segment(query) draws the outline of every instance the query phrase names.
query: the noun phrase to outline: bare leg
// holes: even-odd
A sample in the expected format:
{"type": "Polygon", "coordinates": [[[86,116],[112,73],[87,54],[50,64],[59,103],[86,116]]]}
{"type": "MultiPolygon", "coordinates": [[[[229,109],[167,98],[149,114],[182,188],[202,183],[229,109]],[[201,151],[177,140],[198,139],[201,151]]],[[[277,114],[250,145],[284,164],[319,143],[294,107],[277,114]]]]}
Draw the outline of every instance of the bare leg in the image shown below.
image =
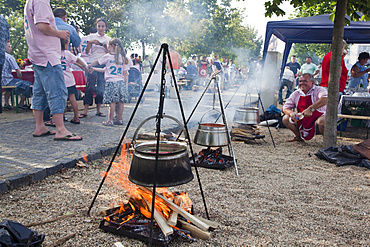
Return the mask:
{"type": "Polygon", "coordinates": [[[86,104],[84,105],[84,109],[79,116],[80,117],[84,117],[84,115],[87,116],[87,113],[89,106],[90,105],[86,104]]]}
{"type": "MultiPolygon", "coordinates": [[[[56,133],[55,138],[62,138],[68,135],[72,135],[72,133],[70,132],[65,128],[64,121],[63,113],[56,113],[58,114],[53,114],[53,122],[55,122],[56,128],[56,133]]],[[[68,139],[81,139],[81,137],[79,136],[73,136],[68,139]]]]}
{"type": "Polygon", "coordinates": [[[69,93],[68,98],[70,102],[74,113],[74,118],[72,119],[76,120],[79,120],[78,107],[77,100],[76,102],[75,94],[70,94],[69,93]]]}
{"type": "Polygon", "coordinates": [[[316,122],[319,128],[320,133],[323,135],[324,133],[324,127],[325,119],[325,115],[323,115],[319,117],[316,122]]]}
{"type": "Polygon", "coordinates": [[[300,136],[300,134],[297,128],[296,124],[291,124],[289,120],[290,116],[286,115],[283,118],[283,122],[286,127],[293,132],[295,136],[294,139],[288,140],[286,141],[300,141],[302,140],[300,136]]]}
{"type": "Polygon", "coordinates": [[[113,121],[115,110],[116,106],[116,102],[112,102],[111,104],[110,102],[109,111],[108,121],[113,121]]]}
{"type": "Polygon", "coordinates": [[[124,103],[122,102],[118,102],[118,107],[117,116],[117,120],[121,120],[122,118],[123,113],[124,109],[124,103]]]}
{"type": "Polygon", "coordinates": [[[10,97],[11,93],[11,91],[5,91],[4,96],[4,105],[10,105],[9,102],[10,97]]]}
{"type": "MultiPolygon", "coordinates": [[[[49,131],[50,130],[44,125],[43,118],[43,111],[39,110],[33,110],[34,120],[35,118],[36,127],[34,133],[34,135],[41,135],[49,131]]],[[[52,133],[57,133],[53,131],[52,133]]],[[[62,114],[61,114],[62,116],[64,115],[62,114]]]]}

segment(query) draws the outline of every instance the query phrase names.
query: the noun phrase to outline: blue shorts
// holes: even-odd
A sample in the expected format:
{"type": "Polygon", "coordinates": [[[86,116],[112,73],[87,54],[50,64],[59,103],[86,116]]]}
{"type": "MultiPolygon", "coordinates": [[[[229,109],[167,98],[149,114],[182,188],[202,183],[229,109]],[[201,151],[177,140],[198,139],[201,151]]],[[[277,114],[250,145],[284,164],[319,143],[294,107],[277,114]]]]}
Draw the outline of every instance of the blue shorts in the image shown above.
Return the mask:
{"type": "MultiPolygon", "coordinates": [[[[17,79],[15,78],[13,79],[6,85],[4,86],[16,86],[16,83],[22,79],[17,79]]],[[[10,88],[4,88],[4,91],[11,91],[14,89],[10,88]]]]}
{"type": "Polygon", "coordinates": [[[66,105],[68,95],[66,86],[64,82],[64,76],[62,68],[60,64],[52,66],[49,62],[46,67],[35,65],[33,65],[35,81],[34,80],[33,89],[32,104],[31,109],[44,111],[48,106],[50,109],[50,115],[61,113],[65,113],[64,112],[66,105]]]}

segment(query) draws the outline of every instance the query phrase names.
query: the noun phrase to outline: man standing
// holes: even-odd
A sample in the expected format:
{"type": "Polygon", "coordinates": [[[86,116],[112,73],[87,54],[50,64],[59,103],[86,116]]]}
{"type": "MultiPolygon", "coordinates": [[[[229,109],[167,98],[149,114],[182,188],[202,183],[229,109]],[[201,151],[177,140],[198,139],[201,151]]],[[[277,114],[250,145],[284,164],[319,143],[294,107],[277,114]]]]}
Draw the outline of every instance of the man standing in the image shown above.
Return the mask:
{"type": "Polygon", "coordinates": [[[312,139],[316,132],[316,124],[317,124],[321,133],[324,133],[325,114],[328,94],[325,88],[315,85],[314,78],[311,74],[306,73],[299,77],[299,89],[293,92],[286,102],[283,107],[283,111],[285,114],[283,121],[284,125],[294,133],[295,137],[286,142],[290,142],[308,140],[312,139]],[[297,112],[292,111],[296,107],[297,112]]]}
{"type": "Polygon", "coordinates": [[[289,98],[290,94],[291,96],[293,85],[294,79],[294,75],[293,71],[288,67],[290,66],[286,66],[283,74],[279,89],[278,98],[279,104],[283,105],[282,91],[284,87],[287,87],[287,91],[285,99],[289,98]]]}
{"type": "Polygon", "coordinates": [[[298,70],[302,68],[301,67],[299,63],[297,62],[296,61],[296,56],[294,55],[292,55],[291,60],[291,62],[287,63],[286,66],[289,66],[290,70],[293,71],[295,77],[299,76],[298,75],[298,70]]]}
{"type": "Polygon", "coordinates": [[[78,34],[76,28],[71,25],[67,24],[67,13],[63,8],[59,7],[57,8],[55,8],[53,12],[55,18],[55,22],[58,30],[67,30],[69,31],[69,35],[70,43],[73,45],[71,46],[76,48],[79,47],[81,43],[81,39],[78,34]]]}
{"type": "Polygon", "coordinates": [[[65,108],[68,94],[66,86],[64,82],[64,76],[61,64],[61,52],[60,39],[68,39],[70,32],[63,30],[57,30],[54,17],[50,5],[50,0],[27,0],[24,10],[24,19],[25,33],[28,46],[28,57],[33,64],[35,79],[33,87],[32,106],[36,127],[33,136],[38,137],[56,134],[54,140],[71,141],[77,141],[82,140],[82,137],[73,134],[65,128],[63,115],[65,108]],[[49,131],[44,124],[43,119],[43,111],[49,106],[52,116],[56,126],[56,132],[49,131]]]}
{"type": "Polygon", "coordinates": [[[310,74],[314,76],[318,74],[319,72],[319,68],[313,62],[312,64],[312,59],[309,55],[307,58],[306,56],[306,63],[301,66],[301,69],[299,73],[300,76],[307,73],[308,74],[310,74]]]}
{"type": "MultiPolygon", "coordinates": [[[[10,39],[9,26],[7,22],[3,16],[1,14],[0,16],[0,92],[2,92],[1,80],[2,78],[1,77],[4,61],[5,63],[5,54],[6,46],[8,42],[10,39]]],[[[2,113],[2,95],[0,98],[0,113],[2,113]]]]}
{"type": "MultiPolygon", "coordinates": [[[[345,65],[344,59],[345,51],[345,47],[348,43],[344,40],[343,39],[342,46],[341,67],[341,74],[340,78],[339,89],[340,95],[344,93],[344,91],[346,84],[348,71],[345,65]]],[[[321,81],[320,86],[328,88],[329,73],[330,69],[331,51],[325,55],[322,61],[322,77],[321,81]]]]}

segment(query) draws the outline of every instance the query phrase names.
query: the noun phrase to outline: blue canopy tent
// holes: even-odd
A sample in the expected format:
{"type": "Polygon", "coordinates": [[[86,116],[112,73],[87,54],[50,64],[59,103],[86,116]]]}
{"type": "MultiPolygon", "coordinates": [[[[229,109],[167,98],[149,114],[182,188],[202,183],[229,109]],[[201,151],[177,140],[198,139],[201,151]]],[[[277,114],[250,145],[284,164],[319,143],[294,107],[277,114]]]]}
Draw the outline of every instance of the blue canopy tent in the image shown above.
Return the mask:
{"type": "MultiPolygon", "coordinates": [[[[334,24],[329,18],[329,14],[299,18],[281,21],[272,21],[267,23],[263,53],[263,61],[265,61],[272,33],[281,40],[285,42],[285,47],[283,55],[280,77],[282,76],[288,57],[291,47],[293,43],[332,43],[333,26],[334,24]]],[[[358,21],[360,22],[350,21],[350,25],[346,25],[344,28],[344,39],[349,43],[370,43],[370,21],[358,21]]]]}

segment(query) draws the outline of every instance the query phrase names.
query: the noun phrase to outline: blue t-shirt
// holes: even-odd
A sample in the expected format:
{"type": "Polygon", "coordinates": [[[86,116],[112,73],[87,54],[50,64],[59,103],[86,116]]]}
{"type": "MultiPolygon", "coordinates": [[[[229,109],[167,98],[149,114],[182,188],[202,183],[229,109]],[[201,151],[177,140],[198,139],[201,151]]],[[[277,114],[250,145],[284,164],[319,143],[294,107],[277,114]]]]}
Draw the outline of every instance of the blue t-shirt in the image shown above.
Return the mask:
{"type": "Polygon", "coordinates": [[[68,30],[69,32],[69,38],[71,43],[73,47],[79,47],[81,43],[81,39],[77,33],[75,28],[72,26],[64,22],[61,18],[57,17],[55,17],[55,22],[58,30],[68,30]]]}

